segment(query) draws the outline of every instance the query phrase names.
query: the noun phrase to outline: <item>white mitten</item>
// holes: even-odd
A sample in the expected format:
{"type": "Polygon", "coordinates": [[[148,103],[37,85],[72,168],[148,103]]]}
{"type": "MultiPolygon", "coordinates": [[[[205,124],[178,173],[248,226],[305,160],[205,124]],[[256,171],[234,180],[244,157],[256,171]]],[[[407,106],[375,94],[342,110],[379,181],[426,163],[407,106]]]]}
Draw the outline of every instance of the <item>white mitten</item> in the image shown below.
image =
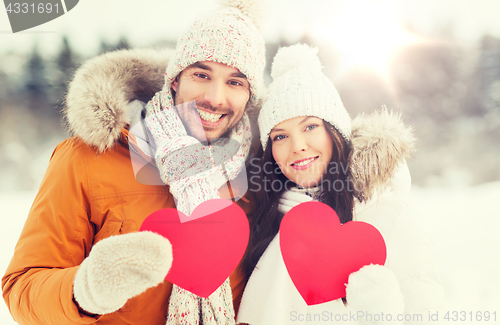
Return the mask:
{"type": "Polygon", "coordinates": [[[138,232],[106,238],[96,244],[92,249],[88,257],[82,262],[74,280],[73,292],[75,300],[83,310],[93,314],[105,314],[113,312],[122,307],[128,299],[140,294],[149,288],[160,284],[166,276],[172,264],[172,248],[170,243],[166,238],[152,232],[138,232]]]}
{"type": "Polygon", "coordinates": [[[285,191],[280,198],[279,201],[278,211],[284,214],[285,214],[291,209],[301,203],[308,202],[313,200],[313,198],[305,194],[299,192],[289,191],[285,191]]]}
{"type": "Polygon", "coordinates": [[[384,266],[372,264],[364,267],[350,275],[346,289],[346,298],[348,306],[357,311],[358,315],[364,315],[359,320],[359,324],[403,324],[403,322],[397,320],[398,316],[403,314],[404,310],[404,302],[399,283],[395,275],[391,270],[384,266]]]}

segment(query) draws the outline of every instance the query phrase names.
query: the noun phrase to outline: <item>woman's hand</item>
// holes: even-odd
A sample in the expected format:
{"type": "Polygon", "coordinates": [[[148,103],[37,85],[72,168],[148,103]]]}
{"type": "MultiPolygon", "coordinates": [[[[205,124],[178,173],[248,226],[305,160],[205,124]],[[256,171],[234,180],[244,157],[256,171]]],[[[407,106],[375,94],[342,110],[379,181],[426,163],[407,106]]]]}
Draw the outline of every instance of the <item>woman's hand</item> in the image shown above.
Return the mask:
{"type": "Polygon", "coordinates": [[[352,273],[349,277],[346,289],[346,298],[348,306],[358,312],[359,316],[361,313],[365,316],[359,319],[359,324],[394,324],[403,324],[403,322],[397,320],[397,316],[404,314],[404,302],[399,283],[395,275],[391,270],[384,266],[371,264],[363,267],[359,271],[352,273]]]}

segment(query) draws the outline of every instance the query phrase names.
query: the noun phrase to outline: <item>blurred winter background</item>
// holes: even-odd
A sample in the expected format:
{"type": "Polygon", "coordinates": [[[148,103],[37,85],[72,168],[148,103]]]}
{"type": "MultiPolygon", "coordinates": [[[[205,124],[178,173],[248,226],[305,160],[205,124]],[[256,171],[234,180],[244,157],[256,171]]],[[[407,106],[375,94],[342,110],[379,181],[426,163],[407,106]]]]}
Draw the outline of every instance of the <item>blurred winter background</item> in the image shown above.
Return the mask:
{"type": "MultiPolygon", "coordinates": [[[[413,202],[420,212],[436,245],[441,279],[445,287],[448,309],[469,312],[496,311],[496,324],[500,324],[500,241],[497,233],[500,225],[500,109],[500,2],[496,0],[309,0],[269,0],[268,21],[263,31],[267,44],[268,68],[278,47],[301,42],[317,46],[326,72],[338,89],[346,107],[352,116],[385,106],[402,114],[405,121],[413,126],[419,139],[417,153],[409,163],[413,179],[413,202]]],[[[12,34],[5,10],[0,10],[0,171],[1,242],[0,275],[4,273],[27,214],[55,145],[68,136],[62,124],[60,114],[67,85],[75,69],[86,59],[104,52],[122,48],[174,46],[176,39],[200,13],[217,7],[215,0],[147,0],[128,2],[117,0],[83,0],[72,10],[60,18],[23,32],[12,34]]],[[[0,324],[14,324],[4,304],[0,302],[0,324]]],[[[468,320],[471,325],[486,321],[468,320]]]]}

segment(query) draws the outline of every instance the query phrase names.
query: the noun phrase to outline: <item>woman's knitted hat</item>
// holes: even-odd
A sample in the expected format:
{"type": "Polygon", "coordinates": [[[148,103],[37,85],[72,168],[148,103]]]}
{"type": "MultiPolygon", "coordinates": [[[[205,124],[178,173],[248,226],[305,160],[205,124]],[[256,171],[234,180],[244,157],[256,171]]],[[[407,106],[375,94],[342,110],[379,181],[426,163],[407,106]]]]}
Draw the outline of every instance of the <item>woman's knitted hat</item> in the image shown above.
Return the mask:
{"type": "Polygon", "coordinates": [[[211,61],[221,63],[236,68],[246,76],[250,84],[250,108],[256,107],[262,95],[263,83],[263,75],[265,64],[265,47],[262,34],[258,29],[263,19],[264,10],[262,0],[224,0],[219,2],[225,7],[199,18],[178,41],[175,52],[166,69],[165,80],[168,90],[179,73],[190,65],[200,61],[211,61]]]}
{"type": "Polygon", "coordinates": [[[261,142],[265,150],[271,130],[278,124],[286,120],[302,116],[314,116],[322,119],[333,125],[348,142],[351,135],[351,119],[345,108],[337,91],[330,80],[322,72],[322,67],[317,54],[318,50],[302,43],[279,49],[273,61],[271,74],[273,81],[268,88],[267,94],[258,118],[261,142]]]}

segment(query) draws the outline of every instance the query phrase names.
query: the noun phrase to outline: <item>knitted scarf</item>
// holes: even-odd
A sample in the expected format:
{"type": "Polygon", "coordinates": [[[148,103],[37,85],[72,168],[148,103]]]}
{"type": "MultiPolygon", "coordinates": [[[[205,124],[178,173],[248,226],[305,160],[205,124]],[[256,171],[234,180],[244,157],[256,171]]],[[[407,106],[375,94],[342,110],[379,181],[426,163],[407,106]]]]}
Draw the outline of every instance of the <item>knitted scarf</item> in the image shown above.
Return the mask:
{"type": "MultiPolygon", "coordinates": [[[[182,108],[173,106],[173,97],[169,89],[165,87],[150,100],[146,106],[147,115],[145,119],[148,130],[154,139],[156,147],[156,154],[155,159],[162,181],[170,186],[170,190],[176,201],[177,210],[189,216],[198,205],[208,200],[219,198],[218,189],[229,181],[235,178],[243,168],[251,146],[251,133],[249,119],[245,113],[240,121],[230,130],[229,139],[219,139],[207,145],[202,145],[196,138],[188,136],[177,110],[182,108]]],[[[207,298],[200,297],[174,284],[170,298],[167,325],[190,324],[219,325],[219,324],[235,324],[235,314],[232,302],[232,292],[228,279],[213,293],[207,298]]],[[[188,109],[189,102],[181,109],[188,109]]]]}

